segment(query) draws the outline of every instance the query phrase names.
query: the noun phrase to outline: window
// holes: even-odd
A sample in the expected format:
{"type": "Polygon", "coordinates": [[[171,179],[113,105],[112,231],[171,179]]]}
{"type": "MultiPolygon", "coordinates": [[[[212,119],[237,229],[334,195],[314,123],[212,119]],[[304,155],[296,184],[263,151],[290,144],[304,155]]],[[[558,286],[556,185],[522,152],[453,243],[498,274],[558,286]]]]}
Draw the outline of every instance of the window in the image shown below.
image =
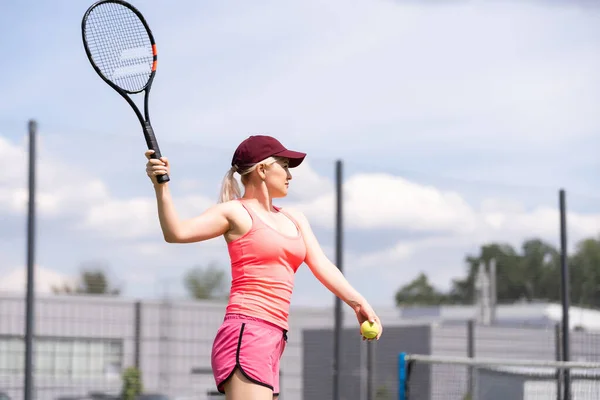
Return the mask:
{"type": "MultiPolygon", "coordinates": [[[[123,345],[121,340],[107,339],[58,338],[36,337],[34,341],[34,363],[37,375],[43,377],[68,378],[72,379],[101,378],[110,372],[121,369],[123,354],[123,345]]],[[[23,339],[19,337],[12,337],[0,336],[0,374],[22,374],[24,370],[25,345],[23,339]]]]}

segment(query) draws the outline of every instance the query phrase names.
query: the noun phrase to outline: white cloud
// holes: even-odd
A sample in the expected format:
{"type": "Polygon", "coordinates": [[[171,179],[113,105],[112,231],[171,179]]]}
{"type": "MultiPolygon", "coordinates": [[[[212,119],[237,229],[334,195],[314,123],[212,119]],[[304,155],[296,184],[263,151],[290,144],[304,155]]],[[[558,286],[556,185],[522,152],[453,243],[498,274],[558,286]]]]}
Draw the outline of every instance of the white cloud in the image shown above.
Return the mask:
{"type": "MultiPolygon", "coordinates": [[[[385,228],[416,231],[435,231],[439,230],[452,232],[471,231],[475,228],[475,215],[470,206],[455,192],[443,192],[433,187],[420,185],[400,177],[384,174],[356,174],[347,179],[343,184],[344,200],[343,208],[346,219],[345,226],[358,229],[378,229],[385,228]]],[[[333,220],[328,217],[334,214],[334,192],[330,190],[323,195],[317,193],[314,200],[297,204],[296,207],[303,210],[316,225],[329,226],[333,220]]]]}
{"type": "MultiPolygon", "coordinates": [[[[526,182],[565,182],[595,191],[589,172],[600,122],[596,108],[598,101],[598,13],[584,13],[575,7],[549,6],[543,2],[436,2],[436,6],[412,2],[348,0],[285,2],[267,0],[232,7],[219,3],[207,5],[188,2],[185,15],[161,3],[143,6],[159,38],[159,72],[151,100],[153,122],[160,137],[186,144],[176,164],[198,172],[194,179],[175,178],[179,191],[174,197],[182,217],[196,215],[215,201],[216,187],[207,188],[206,174],[222,176],[237,139],[251,132],[271,132],[285,142],[314,149],[305,165],[293,172],[292,200],[305,210],[315,226],[331,228],[334,221],[334,182],[315,173],[312,155],[378,163],[384,172],[404,168],[432,174],[526,182]],[[197,164],[208,158],[214,162],[222,150],[225,168],[197,164]],[[185,39],[193,36],[213,39],[199,42],[192,52],[185,39]],[[568,154],[561,161],[561,172],[552,170],[558,153],[568,154]]],[[[27,58],[15,58],[2,80],[6,100],[0,106],[10,118],[21,118],[36,109],[42,125],[68,130],[76,139],[66,140],[52,152],[40,151],[38,203],[41,217],[79,228],[74,234],[100,233],[104,239],[126,238],[123,251],[156,263],[179,258],[194,259],[203,247],[159,247],[160,234],[152,190],[141,178],[102,179],[95,171],[105,161],[118,171],[129,158],[107,159],[100,150],[106,145],[126,154],[138,147],[139,136],[113,133],[139,130],[136,119],[119,96],[101,82],[81,55],[80,41],[69,36],[68,29],[52,30],[60,46],[45,46],[43,52],[60,55],[61,63],[54,65],[54,80],[44,80],[44,91],[57,101],[23,95],[12,82],[20,82],[19,73],[41,80],[48,72],[27,58]],[[60,152],[75,148],[90,152],[90,159],[77,164],[60,152]],[[65,81],[70,89],[91,93],[90,101],[83,102],[58,90],[65,81]],[[93,132],[77,133],[93,121],[93,132]]],[[[483,201],[475,201],[462,190],[445,190],[392,174],[367,174],[355,165],[345,187],[346,228],[374,235],[401,229],[415,234],[404,241],[387,240],[383,250],[356,251],[350,261],[358,265],[404,265],[406,270],[429,265],[439,280],[459,270],[464,249],[489,239],[503,239],[517,242],[526,235],[539,235],[558,240],[558,213],[553,207],[531,207],[502,189],[484,197],[485,189],[469,187],[483,201]],[[423,258],[424,253],[445,255],[446,263],[423,258]]],[[[0,156],[8,166],[0,177],[0,214],[26,212],[26,144],[12,143],[0,137],[0,156]]],[[[569,242],[599,229],[597,215],[569,212],[569,242]]],[[[36,21],[31,14],[25,24],[44,31],[55,29],[51,19],[36,21]]],[[[35,48],[35,30],[28,36],[20,36],[21,48],[35,48]]],[[[375,237],[363,243],[370,248],[380,244],[375,237]]]]}
{"type": "MultiPolygon", "coordinates": [[[[98,232],[112,238],[135,238],[160,235],[155,197],[151,188],[147,190],[148,196],[118,198],[111,193],[107,184],[91,173],[62,161],[45,156],[43,141],[40,142],[37,183],[36,202],[41,218],[53,218],[74,217],[76,221],[73,226],[78,229],[98,232]]],[[[26,148],[18,146],[0,136],[0,158],[7,160],[11,167],[0,183],[0,205],[5,213],[26,213],[28,194],[26,183],[26,148]]],[[[174,197],[179,214],[184,217],[195,216],[215,202],[203,196],[186,195],[180,198],[174,197]]],[[[189,187],[189,182],[185,182],[184,189],[189,187]]]]}
{"type": "Polygon", "coordinates": [[[329,193],[334,187],[334,183],[330,180],[318,174],[316,170],[312,166],[311,161],[305,160],[301,165],[291,170],[292,178],[290,186],[290,194],[299,200],[307,200],[312,198],[317,193],[329,193]]]}
{"type": "MultiPolygon", "coordinates": [[[[155,196],[123,199],[106,199],[91,205],[84,215],[83,227],[90,228],[112,237],[139,238],[150,236],[161,236],[155,196]]],[[[183,219],[197,216],[216,202],[202,196],[192,196],[188,195],[181,198],[174,197],[174,203],[179,217],[183,219]]]]}
{"type": "Polygon", "coordinates": [[[150,198],[133,198],[131,199],[106,199],[106,201],[90,204],[90,208],[84,213],[82,227],[90,228],[114,237],[136,237],[145,236],[152,232],[156,232],[156,201],[150,198]]]}
{"type": "MultiPolygon", "coordinates": [[[[585,40],[580,46],[566,46],[557,40],[567,34],[574,40],[585,37],[585,29],[594,19],[575,12],[565,14],[564,9],[511,3],[500,5],[454,3],[448,7],[432,7],[383,1],[341,3],[335,1],[315,15],[301,13],[297,18],[306,19],[305,36],[310,38],[303,47],[277,48],[277,54],[290,60],[276,70],[266,69],[272,78],[260,88],[243,96],[235,96],[236,102],[196,117],[199,123],[222,124],[226,116],[247,126],[259,122],[268,126],[283,126],[314,140],[346,137],[351,140],[346,145],[377,145],[364,135],[374,129],[391,140],[422,142],[421,135],[433,135],[441,140],[492,137],[499,143],[513,137],[521,141],[545,138],[546,145],[558,138],[588,133],[590,128],[598,125],[593,106],[598,98],[588,84],[598,81],[596,72],[600,57],[589,50],[592,43],[585,40]],[[420,135],[399,135],[380,128],[390,126],[399,131],[417,125],[420,135]],[[432,129],[427,121],[446,121],[441,129],[432,129]],[[506,28],[506,20],[511,20],[510,32],[506,28]]],[[[305,2],[308,9],[313,2],[305,2]]]]}
{"type": "MultiPolygon", "coordinates": [[[[479,202],[468,203],[458,192],[440,190],[432,186],[426,186],[395,176],[380,174],[358,174],[349,178],[344,185],[344,205],[345,217],[344,226],[371,246],[379,241],[383,231],[387,237],[397,237],[399,232],[404,232],[401,239],[369,251],[347,247],[345,258],[349,271],[368,270],[375,274],[388,276],[391,281],[406,282],[411,279],[420,271],[425,271],[437,286],[447,288],[452,278],[464,275],[464,256],[485,243],[493,241],[511,244],[517,248],[527,239],[538,237],[559,247],[559,209],[543,205],[528,207],[513,198],[485,198],[479,202]]],[[[571,252],[578,240],[600,234],[600,213],[585,213],[572,210],[567,213],[569,246],[571,252]]],[[[315,192],[315,200],[294,205],[306,214],[314,227],[333,228],[334,201],[332,192],[321,194],[315,192]]]]}
{"type": "Polygon", "coordinates": [[[354,254],[351,258],[351,266],[354,268],[377,268],[383,266],[390,266],[408,259],[413,256],[418,248],[418,243],[406,242],[399,242],[394,245],[381,251],[377,251],[364,254],[354,254]]]}
{"type": "MultiPolygon", "coordinates": [[[[478,238],[498,237],[504,239],[516,237],[517,241],[524,236],[539,235],[543,237],[557,236],[559,225],[559,209],[541,205],[528,208],[522,203],[515,199],[500,197],[486,197],[478,203],[471,204],[457,191],[442,190],[432,185],[423,185],[398,176],[376,173],[353,175],[345,181],[343,187],[344,196],[343,207],[345,218],[344,225],[349,228],[370,231],[384,229],[413,232],[421,232],[478,238]]],[[[313,196],[312,200],[297,203],[293,206],[303,211],[315,225],[332,229],[333,219],[328,217],[335,213],[335,205],[333,189],[323,192],[319,189],[306,196],[313,196]]],[[[580,238],[598,233],[600,229],[600,213],[586,214],[568,211],[568,221],[571,238],[580,238]]]]}
{"type": "MultiPolygon", "coordinates": [[[[38,156],[36,163],[36,196],[37,206],[41,215],[48,217],[56,217],[74,213],[86,209],[91,203],[103,201],[109,197],[108,189],[104,183],[86,173],[82,168],[78,168],[48,156],[44,151],[44,140],[38,140],[37,148],[38,156]]],[[[9,164],[8,175],[4,175],[0,183],[0,204],[6,213],[25,213],[27,208],[28,194],[27,182],[28,170],[28,154],[26,145],[18,146],[0,135],[0,157],[9,164]]]]}
{"type": "MultiPolygon", "coordinates": [[[[63,284],[67,284],[72,287],[76,283],[76,279],[36,264],[34,271],[34,292],[42,294],[47,294],[52,293],[53,286],[63,286],[63,284]]],[[[12,268],[9,272],[5,273],[0,279],[0,292],[23,293],[26,291],[27,277],[27,272],[25,268],[12,268]]]]}

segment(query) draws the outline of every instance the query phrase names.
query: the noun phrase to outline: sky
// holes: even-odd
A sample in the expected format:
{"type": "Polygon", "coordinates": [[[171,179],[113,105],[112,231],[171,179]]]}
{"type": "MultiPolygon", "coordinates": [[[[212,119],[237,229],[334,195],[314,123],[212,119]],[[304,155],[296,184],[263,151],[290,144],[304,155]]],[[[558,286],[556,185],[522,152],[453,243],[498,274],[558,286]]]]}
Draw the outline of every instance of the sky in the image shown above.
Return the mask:
{"type": "MultiPolygon", "coordinates": [[[[600,8],[587,1],[462,1],[430,2],[378,0],[291,1],[287,0],[172,2],[139,0],[134,3],[146,17],[158,42],[158,70],[150,96],[150,114],[162,151],[171,161],[171,188],[180,217],[193,217],[214,203],[236,145],[250,134],[273,134],[288,147],[309,153],[305,163],[294,171],[289,196],[278,204],[305,212],[327,255],[335,262],[335,161],[343,161],[344,235],[342,268],[351,283],[375,306],[393,306],[395,291],[424,271],[441,291],[449,288],[453,279],[464,277],[466,254],[477,254],[480,245],[497,240],[518,247],[527,238],[538,237],[559,245],[558,190],[566,189],[569,252],[579,240],[600,234],[600,191],[598,183],[600,135],[600,8]]],[[[60,0],[45,4],[28,0],[4,5],[0,18],[1,53],[0,98],[0,156],[5,163],[0,179],[0,275],[7,282],[20,282],[26,261],[27,159],[27,122],[34,118],[38,124],[36,265],[42,279],[54,282],[75,278],[83,264],[100,263],[109,266],[109,275],[128,298],[185,297],[182,278],[190,268],[215,263],[229,274],[227,249],[222,239],[183,245],[165,243],[160,232],[153,189],[145,173],[144,142],[137,119],[125,101],[96,75],[84,54],[80,29],[82,16],[91,2],[60,0]]],[[[293,305],[330,306],[334,298],[303,265],[297,275],[293,305]]],[[[23,290],[21,283],[4,283],[2,290],[23,290]]]]}

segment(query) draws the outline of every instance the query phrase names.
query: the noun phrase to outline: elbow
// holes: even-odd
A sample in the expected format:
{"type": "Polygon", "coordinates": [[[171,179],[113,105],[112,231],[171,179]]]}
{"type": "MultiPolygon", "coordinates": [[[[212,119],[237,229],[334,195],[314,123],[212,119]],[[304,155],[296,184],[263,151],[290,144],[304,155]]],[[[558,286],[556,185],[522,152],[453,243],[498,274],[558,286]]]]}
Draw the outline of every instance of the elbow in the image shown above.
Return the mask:
{"type": "Polygon", "coordinates": [[[171,233],[164,233],[163,236],[165,242],[170,243],[179,243],[181,242],[179,238],[175,235],[171,233]]]}
{"type": "Polygon", "coordinates": [[[173,237],[164,235],[164,241],[167,243],[175,243],[175,241],[173,237]]]}
{"type": "Polygon", "coordinates": [[[193,241],[192,237],[188,235],[179,233],[166,233],[162,235],[165,241],[165,242],[170,243],[182,244],[183,243],[189,243],[193,241]]]}

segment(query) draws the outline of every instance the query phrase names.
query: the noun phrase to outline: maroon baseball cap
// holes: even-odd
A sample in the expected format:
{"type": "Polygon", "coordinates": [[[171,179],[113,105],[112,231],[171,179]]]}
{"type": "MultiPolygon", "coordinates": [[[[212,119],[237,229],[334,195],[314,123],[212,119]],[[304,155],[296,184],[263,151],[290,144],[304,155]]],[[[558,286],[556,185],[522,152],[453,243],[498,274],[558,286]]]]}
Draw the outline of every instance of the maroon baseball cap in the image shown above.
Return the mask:
{"type": "Polygon", "coordinates": [[[307,154],[305,153],[289,150],[282,145],[278,140],[270,136],[262,135],[252,135],[240,143],[233,156],[231,164],[239,169],[247,168],[269,157],[274,156],[289,158],[289,168],[294,168],[301,164],[307,154]]]}

